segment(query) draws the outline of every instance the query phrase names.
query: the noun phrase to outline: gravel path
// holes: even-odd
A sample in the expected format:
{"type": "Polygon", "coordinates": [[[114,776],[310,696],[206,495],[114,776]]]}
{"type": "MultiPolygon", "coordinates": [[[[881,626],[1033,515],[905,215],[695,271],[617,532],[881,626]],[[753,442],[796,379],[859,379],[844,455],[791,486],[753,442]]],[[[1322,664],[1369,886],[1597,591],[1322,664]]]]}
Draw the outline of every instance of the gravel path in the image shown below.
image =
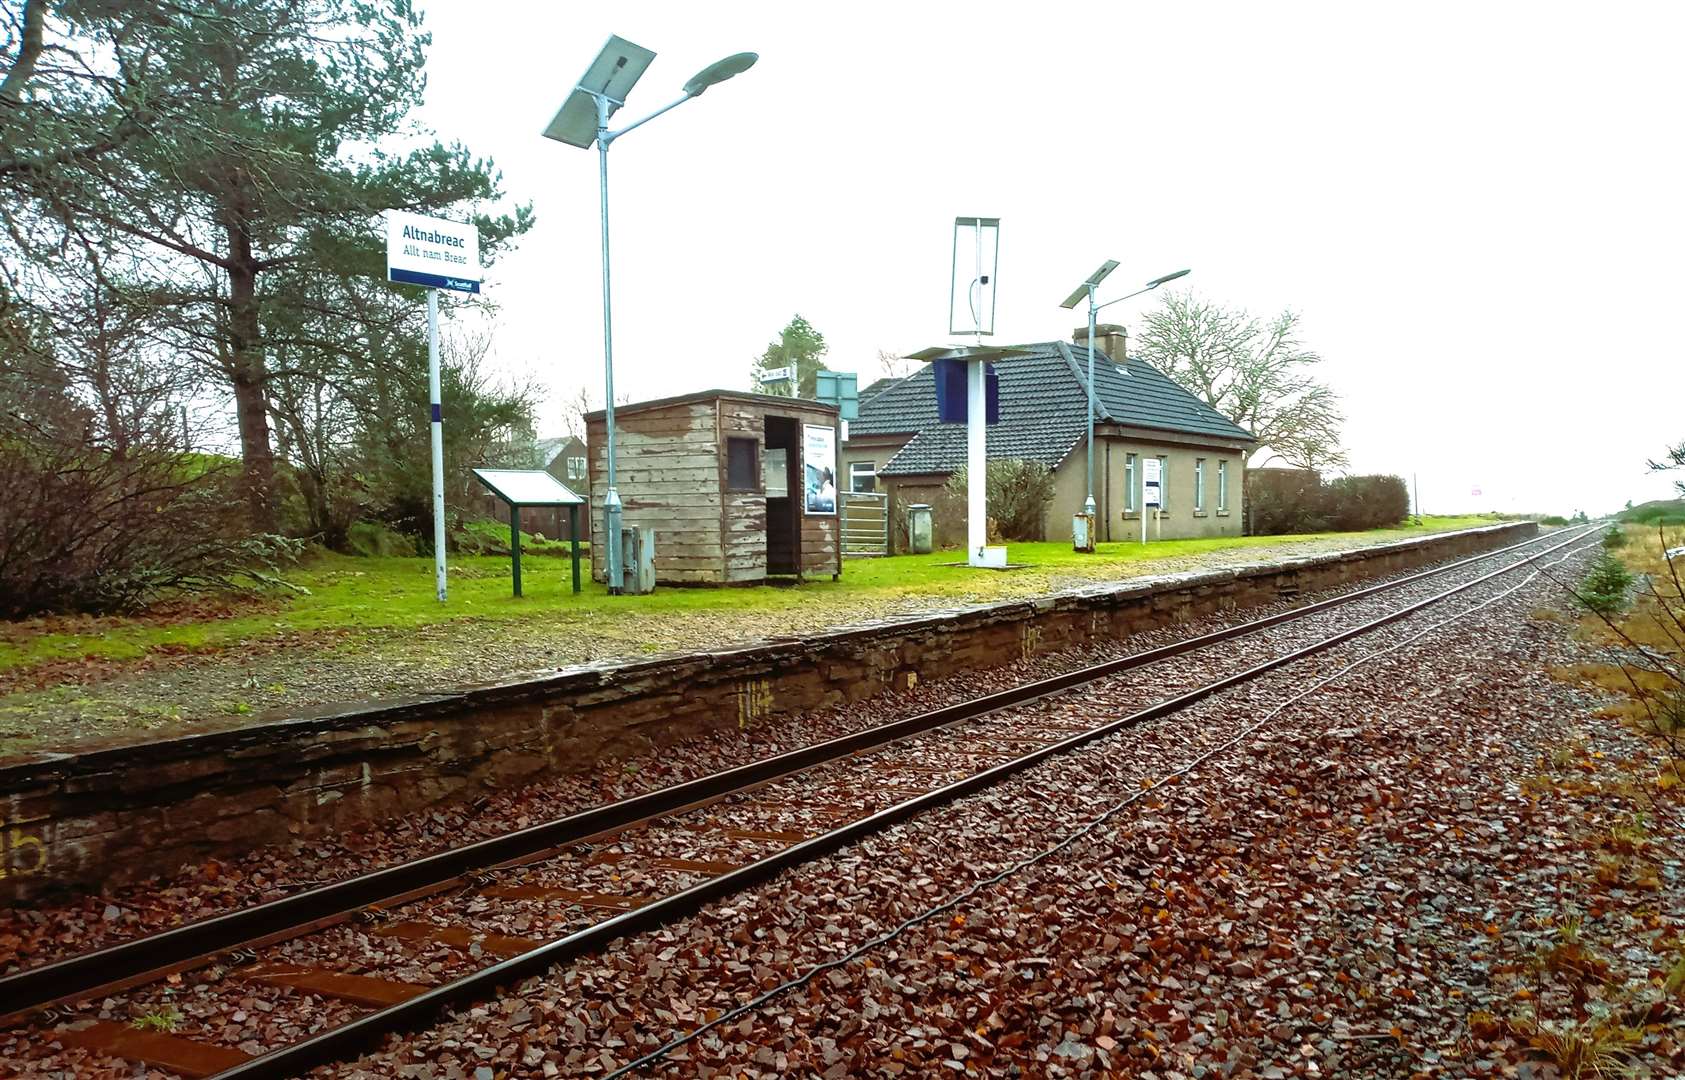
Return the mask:
{"type": "Polygon", "coordinates": [[[393,698],[546,674],[572,664],[747,643],[769,637],[807,634],[865,621],[974,603],[1044,595],[1121,577],[1256,565],[1285,558],[1394,542],[1396,536],[1369,541],[1360,536],[1335,539],[1285,539],[1279,543],[1132,564],[1132,576],[1112,571],[1102,576],[1040,570],[979,576],[975,595],[930,597],[913,593],[872,598],[817,595],[797,608],[776,610],[663,611],[658,618],[598,611],[571,614],[566,618],[462,620],[414,628],[282,634],[204,655],[157,653],[130,663],[76,664],[63,671],[0,677],[0,756],[33,750],[63,751],[91,743],[128,742],[247,725],[265,714],[357,700],[393,698]]]}

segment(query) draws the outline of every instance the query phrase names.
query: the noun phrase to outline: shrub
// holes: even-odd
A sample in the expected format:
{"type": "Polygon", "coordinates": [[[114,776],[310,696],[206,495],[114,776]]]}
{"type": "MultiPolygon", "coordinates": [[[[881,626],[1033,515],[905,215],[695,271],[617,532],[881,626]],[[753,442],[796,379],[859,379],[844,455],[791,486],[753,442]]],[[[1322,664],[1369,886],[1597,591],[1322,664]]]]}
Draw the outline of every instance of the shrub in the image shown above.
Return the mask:
{"type": "Polygon", "coordinates": [[[1320,498],[1322,483],[1319,474],[1313,470],[1281,469],[1253,469],[1245,473],[1245,497],[1250,533],[1258,535],[1321,531],[1326,525],[1320,498]]]}
{"type": "Polygon", "coordinates": [[[1622,561],[1609,552],[1605,551],[1598,555],[1584,579],[1578,592],[1578,601],[1591,611],[1603,614],[1611,614],[1625,608],[1628,591],[1634,578],[1622,561]]]}
{"type": "Polygon", "coordinates": [[[15,336],[0,341],[0,618],[51,612],[103,612],[131,610],[167,594],[225,588],[244,580],[267,580],[262,572],[295,555],[302,545],[273,536],[246,537],[233,462],[187,451],[180,446],[175,408],[138,393],[110,396],[103,402],[46,348],[15,336]]]}
{"type": "Polygon", "coordinates": [[[1407,487],[1401,477],[1385,475],[1348,476],[1325,482],[1312,470],[1262,469],[1247,472],[1246,495],[1250,534],[1261,535],[1326,531],[1358,531],[1394,525],[1408,518],[1410,507],[1407,487]]]}
{"type": "Polygon", "coordinates": [[[1410,510],[1408,490],[1401,477],[1383,475],[1344,476],[1324,485],[1320,494],[1326,526],[1339,531],[1357,531],[1393,525],[1405,520],[1410,510]]]}
{"type": "Polygon", "coordinates": [[[1539,524],[1547,526],[1566,526],[1568,523],[1568,519],[1559,515],[1544,515],[1537,520],[1539,524]]]}
{"type": "Polygon", "coordinates": [[[374,522],[355,522],[346,530],[346,545],[352,553],[365,557],[417,556],[417,544],[413,537],[374,522]]]}
{"type": "MultiPolygon", "coordinates": [[[[1055,484],[1052,470],[1040,463],[1017,459],[989,461],[986,493],[990,523],[990,539],[1037,541],[1045,539],[1046,512],[1054,496],[1055,484]]],[[[967,497],[967,470],[962,468],[953,473],[944,489],[945,498],[958,504],[962,521],[967,497]]]]}
{"type": "Polygon", "coordinates": [[[1601,539],[1602,547],[1609,552],[1618,548],[1625,540],[1625,536],[1622,530],[1616,524],[1605,531],[1601,539]]]}

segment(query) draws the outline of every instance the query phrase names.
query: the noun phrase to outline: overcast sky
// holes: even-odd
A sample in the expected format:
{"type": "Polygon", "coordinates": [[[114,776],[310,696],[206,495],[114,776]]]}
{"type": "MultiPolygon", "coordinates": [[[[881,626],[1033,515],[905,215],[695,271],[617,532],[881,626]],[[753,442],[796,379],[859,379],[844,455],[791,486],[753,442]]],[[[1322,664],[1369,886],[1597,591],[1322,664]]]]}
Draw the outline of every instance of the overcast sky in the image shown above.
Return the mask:
{"type": "MultiPolygon", "coordinates": [[[[561,428],[560,399],[583,384],[602,396],[596,156],[538,134],[611,32],[658,53],[618,120],[627,121],[669,101],[696,70],[733,51],[759,51],[757,67],[616,142],[610,157],[617,388],[635,400],[710,387],[746,387],[750,362],[797,311],[830,342],[829,367],[875,376],[879,349],[904,353],[945,341],[951,220],[960,213],[1002,217],[998,341],[1065,338],[1079,319],[1057,305],[1104,258],[1120,260],[1110,295],[1171,269],[1194,268],[1186,283],[1207,298],[1265,316],[1291,306],[1345,406],[1353,471],[1417,475],[1424,510],[1599,511],[1672,492],[1644,463],[1685,435],[1685,359],[1676,316],[1685,285],[1684,4],[925,4],[473,3],[433,0],[426,123],[499,164],[512,199],[532,201],[539,224],[489,275],[500,369],[539,377],[550,392],[540,428],[561,428]]],[[[1135,328],[1146,296],[1105,313],[1135,328]]]]}

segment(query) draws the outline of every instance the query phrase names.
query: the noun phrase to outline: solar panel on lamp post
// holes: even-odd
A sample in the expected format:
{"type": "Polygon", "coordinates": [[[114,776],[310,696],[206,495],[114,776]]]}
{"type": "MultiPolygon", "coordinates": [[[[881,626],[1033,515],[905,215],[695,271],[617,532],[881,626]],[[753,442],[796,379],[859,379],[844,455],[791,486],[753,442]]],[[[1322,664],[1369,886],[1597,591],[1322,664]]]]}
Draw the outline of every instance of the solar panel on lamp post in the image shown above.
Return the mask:
{"type": "Polygon", "coordinates": [[[1094,450],[1095,388],[1094,365],[1096,324],[1098,311],[1105,307],[1142,294],[1191,273],[1188,268],[1152,279],[1141,289],[1103,304],[1096,304],[1096,289],[1119,264],[1116,260],[1107,260],[1059,306],[1065,309],[1073,309],[1085,296],[1088,302],[1087,366],[1087,494],[1083,511],[1091,521],[1096,509],[1094,497],[1094,450]]]}
{"type": "Polygon", "coordinates": [[[622,508],[616,485],[616,476],[607,161],[608,149],[617,138],[752,67],[759,54],[748,52],[733,54],[704,68],[683,85],[681,97],[617,131],[608,130],[609,121],[652,61],[656,54],[613,34],[545,130],[543,136],[583,149],[596,143],[599,153],[599,173],[604,346],[606,488],[604,496],[604,536],[607,552],[605,569],[609,593],[618,595],[623,588],[620,531],[622,508]]]}

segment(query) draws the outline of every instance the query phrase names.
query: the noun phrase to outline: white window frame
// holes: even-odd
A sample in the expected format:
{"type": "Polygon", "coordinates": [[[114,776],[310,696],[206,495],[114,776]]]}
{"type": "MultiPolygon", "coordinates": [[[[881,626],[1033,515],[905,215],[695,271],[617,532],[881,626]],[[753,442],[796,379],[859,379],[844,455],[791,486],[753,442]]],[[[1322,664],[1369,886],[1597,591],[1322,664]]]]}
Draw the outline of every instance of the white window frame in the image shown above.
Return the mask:
{"type": "Polygon", "coordinates": [[[873,479],[873,486],[875,492],[877,475],[875,461],[855,461],[849,463],[849,492],[855,494],[858,490],[855,485],[855,478],[863,465],[873,479]]]}
{"type": "Polygon", "coordinates": [[[566,459],[566,475],[569,480],[584,480],[587,475],[587,464],[584,456],[571,456],[566,459]]]}
{"type": "Polygon", "coordinates": [[[1124,479],[1125,494],[1124,509],[1126,513],[1136,512],[1138,500],[1136,488],[1137,484],[1137,456],[1134,452],[1125,454],[1124,479]]]}
{"type": "Polygon", "coordinates": [[[1205,484],[1206,462],[1205,458],[1196,458],[1195,465],[1195,484],[1194,509],[1196,513],[1203,513],[1205,509],[1205,484]]]}
{"type": "Polygon", "coordinates": [[[1160,501],[1157,509],[1161,514],[1168,509],[1168,496],[1169,486],[1168,475],[1169,455],[1158,455],[1160,466],[1160,501]]]}
{"type": "Polygon", "coordinates": [[[1218,465],[1218,481],[1217,508],[1219,512],[1225,512],[1229,509],[1228,502],[1228,460],[1219,458],[1218,465]]]}

